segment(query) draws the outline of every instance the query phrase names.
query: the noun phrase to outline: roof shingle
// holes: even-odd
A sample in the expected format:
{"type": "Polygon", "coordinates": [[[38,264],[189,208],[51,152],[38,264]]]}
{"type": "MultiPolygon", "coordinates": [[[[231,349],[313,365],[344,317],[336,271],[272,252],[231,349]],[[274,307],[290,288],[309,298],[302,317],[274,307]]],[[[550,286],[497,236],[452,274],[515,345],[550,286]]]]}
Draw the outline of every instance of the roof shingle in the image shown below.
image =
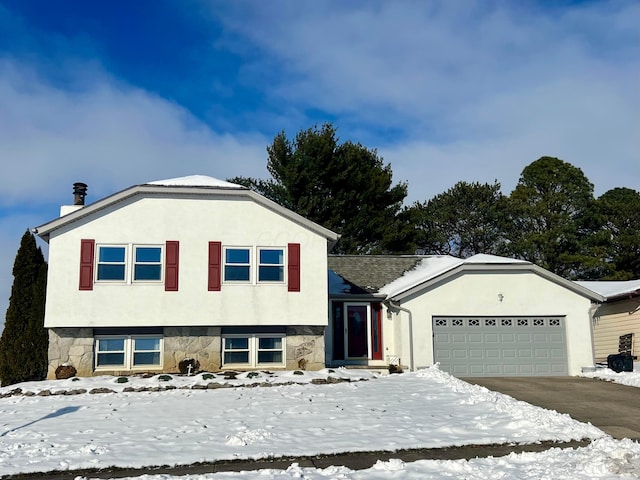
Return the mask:
{"type": "Polygon", "coordinates": [[[383,255],[328,255],[328,268],[332,270],[350,282],[370,292],[377,292],[379,289],[400,277],[407,271],[415,268],[416,264],[426,256],[419,255],[405,255],[401,256],[383,255]]]}

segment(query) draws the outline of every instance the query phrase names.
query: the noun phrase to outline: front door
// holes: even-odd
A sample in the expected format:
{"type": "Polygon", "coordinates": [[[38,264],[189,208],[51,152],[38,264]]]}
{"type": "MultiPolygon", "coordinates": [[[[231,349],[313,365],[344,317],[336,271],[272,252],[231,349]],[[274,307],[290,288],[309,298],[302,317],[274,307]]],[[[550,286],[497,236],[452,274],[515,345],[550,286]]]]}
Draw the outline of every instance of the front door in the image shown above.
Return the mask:
{"type": "Polygon", "coordinates": [[[345,338],[347,358],[369,358],[368,342],[369,336],[369,309],[367,304],[345,304],[346,328],[346,334],[345,338]]]}

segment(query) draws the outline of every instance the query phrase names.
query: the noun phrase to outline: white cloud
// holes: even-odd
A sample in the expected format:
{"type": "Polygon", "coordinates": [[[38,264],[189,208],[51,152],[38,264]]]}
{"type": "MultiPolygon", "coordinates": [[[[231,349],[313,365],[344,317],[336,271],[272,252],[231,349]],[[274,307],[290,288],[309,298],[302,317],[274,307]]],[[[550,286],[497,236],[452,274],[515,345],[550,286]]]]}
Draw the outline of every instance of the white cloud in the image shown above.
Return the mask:
{"type": "Polygon", "coordinates": [[[326,2],[318,3],[275,2],[223,13],[219,17],[229,32],[227,43],[247,39],[265,54],[245,69],[248,75],[268,77],[267,92],[274,98],[296,103],[299,108],[320,109],[336,117],[340,135],[378,148],[392,167],[397,180],[408,180],[412,200],[425,200],[462,180],[492,181],[497,178],[509,194],[524,167],[543,155],[556,156],[581,168],[596,187],[596,195],[619,185],[640,189],[640,55],[640,5],[636,2],[590,2],[585,4],[539,7],[535,3],[461,2],[326,2]],[[388,141],[379,132],[394,131],[394,138],[388,141]]]}
{"type": "Polygon", "coordinates": [[[233,135],[215,133],[179,106],[139,89],[118,83],[94,65],[69,65],[77,70],[76,83],[71,90],[55,87],[41,79],[33,68],[13,59],[0,58],[0,155],[3,169],[0,184],[0,331],[3,325],[12,283],[11,270],[20,239],[25,230],[55,218],[59,213],[59,205],[72,202],[72,182],[83,181],[89,184],[88,202],[93,201],[132,185],[149,181],[193,174],[205,174],[223,179],[238,175],[261,177],[265,175],[267,138],[255,133],[233,135]]]}
{"type": "Polygon", "coordinates": [[[249,132],[244,135],[217,134],[179,106],[142,90],[118,83],[99,70],[77,65],[78,75],[86,78],[77,89],[67,90],[54,87],[41,79],[34,70],[14,60],[0,60],[0,102],[3,106],[0,118],[0,156],[3,160],[4,170],[0,180],[0,204],[14,204],[27,201],[42,204],[50,201],[63,202],[71,199],[71,184],[78,180],[89,184],[89,199],[103,196],[136,183],[191,174],[205,174],[221,178],[239,175],[262,176],[265,172],[267,139],[261,135],[249,132]]]}

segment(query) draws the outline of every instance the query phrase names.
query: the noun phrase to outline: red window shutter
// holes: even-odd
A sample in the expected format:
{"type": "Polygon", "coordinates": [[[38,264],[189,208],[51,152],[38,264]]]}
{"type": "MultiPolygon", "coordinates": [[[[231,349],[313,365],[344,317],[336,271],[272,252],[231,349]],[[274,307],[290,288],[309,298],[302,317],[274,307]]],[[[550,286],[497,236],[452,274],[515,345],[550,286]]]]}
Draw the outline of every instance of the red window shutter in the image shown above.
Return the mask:
{"type": "Polygon", "coordinates": [[[91,239],[81,239],[80,261],[79,282],[79,290],[92,290],[93,286],[94,274],[93,275],[94,264],[95,240],[91,239]]]}
{"type": "Polygon", "coordinates": [[[301,283],[300,280],[300,243],[290,243],[288,246],[288,291],[293,292],[300,292],[301,283]]]}
{"type": "Polygon", "coordinates": [[[167,241],[165,247],[165,291],[178,291],[179,267],[179,241],[167,241]]]}
{"type": "Polygon", "coordinates": [[[208,265],[208,291],[221,291],[221,268],[222,246],[221,242],[209,242],[208,265]]]}

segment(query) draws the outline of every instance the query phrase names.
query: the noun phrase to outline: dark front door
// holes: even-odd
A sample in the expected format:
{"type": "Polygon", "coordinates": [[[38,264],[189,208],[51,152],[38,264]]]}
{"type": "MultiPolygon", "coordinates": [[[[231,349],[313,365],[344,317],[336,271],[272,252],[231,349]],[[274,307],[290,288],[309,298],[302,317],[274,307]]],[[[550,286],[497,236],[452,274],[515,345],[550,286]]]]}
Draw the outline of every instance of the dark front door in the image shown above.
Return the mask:
{"type": "Polygon", "coordinates": [[[346,328],[346,349],[348,358],[368,358],[368,310],[367,305],[345,305],[347,323],[346,328]]]}

